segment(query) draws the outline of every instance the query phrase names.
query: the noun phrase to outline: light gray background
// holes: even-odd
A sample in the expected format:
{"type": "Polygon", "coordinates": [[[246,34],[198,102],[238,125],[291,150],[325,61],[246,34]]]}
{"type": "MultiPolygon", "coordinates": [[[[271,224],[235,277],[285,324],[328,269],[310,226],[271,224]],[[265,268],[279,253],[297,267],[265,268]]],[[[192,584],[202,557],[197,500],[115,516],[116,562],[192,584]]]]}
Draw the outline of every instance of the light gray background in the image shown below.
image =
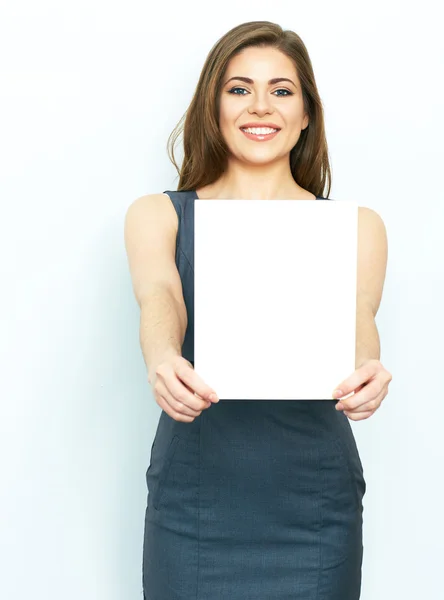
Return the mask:
{"type": "Polygon", "coordinates": [[[333,171],[332,197],[375,208],[385,220],[389,241],[389,260],[383,300],[377,319],[382,345],[382,362],[393,375],[390,391],[378,412],[368,420],[352,423],[364,467],[368,489],[364,501],[364,559],[362,600],[437,598],[442,591],[443,521],[443,409],[444,201],[442,188],[443,90],[443,44],[437,2],[288,1],[244,3],[225,1],[214,9],[192,0],[170,3],[82,1],[74,3],[26,0],[2,5],[0,16],[0,192],[1,203],[0,386],[0,596],[9,600],[126,600],[142,598],[141,563],[146,490],[145,475],[160,409],[151,395],[138,342],[139,311],[133,296],[123,241],[123,218],[130,203],[139,196],[176,188],[178,179],[165,151],[167,137],[188,106],[208,51],[220,36],[242,21],[271,20],[296,31],[308,46],[325,109],[327,133],[333,171]]]}

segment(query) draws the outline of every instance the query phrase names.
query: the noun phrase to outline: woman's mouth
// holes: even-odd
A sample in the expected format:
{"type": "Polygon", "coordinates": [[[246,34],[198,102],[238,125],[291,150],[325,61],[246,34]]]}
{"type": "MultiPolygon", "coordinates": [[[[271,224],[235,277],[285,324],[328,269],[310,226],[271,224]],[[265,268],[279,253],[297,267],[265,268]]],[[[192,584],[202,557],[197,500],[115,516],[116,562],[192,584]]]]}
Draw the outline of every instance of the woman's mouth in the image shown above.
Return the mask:
{"type": "Polygon", "coordinates": [[[240,128],[244,135],[248,138],[255,141],[267,141],[272,139],[279,133],[280,129],[264,128],[240,128]]]}

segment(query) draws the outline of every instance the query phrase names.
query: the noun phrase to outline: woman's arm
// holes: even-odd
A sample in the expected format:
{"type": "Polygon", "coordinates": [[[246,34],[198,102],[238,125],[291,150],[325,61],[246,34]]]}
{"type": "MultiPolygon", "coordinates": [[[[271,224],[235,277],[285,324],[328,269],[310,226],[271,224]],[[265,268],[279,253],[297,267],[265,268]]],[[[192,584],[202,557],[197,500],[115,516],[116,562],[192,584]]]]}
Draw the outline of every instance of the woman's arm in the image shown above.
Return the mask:
{"type": "Polygon", "coordinates": [[[380,359],[380,341],[375,319],[381,301],[386,272],[388,251],[388,246],[386,229],[382,219],[376,211],[366,207],[358,207],[358,250],[356,336],[356,369],[369,359],[380,359]]]}
{"type": "Polygon", "coordinates": [[[355,369],[357,369],[366,361],[370,359],[380,359],[380,341],[374,314],[369,303],[365,301],[365,297],[361,295],[357,300],[356,327],[356,342],[355,369]]]}
{"type": "Polygon", "coordinates": [[[376,327],[375,318],[381,300],[387,264],[387,238],[384,224],[380,216],[371,209],[359,207],[358,214],[358,255],[356,333],[356,350],[355,371],[333,391],[333,398],[341,399],[336,405],[336,410],[342,410],[352,420],[360,420],[368,418],[379,408],[388,391],[388,386],[392,379],[392,375],[379,361],[380,352],[379,335],[376,327]]]}
{"type": "Polygon", "coordinates": [[[140,345],[148,373],[148,380],[151,384],[151,377],[159,363],[169,354],[180,355],[187,326],[187,313],[184,301],[181,280],[175,262],[175,254],[178,219],[171,201],[163,194],[153,194],[138,198],[128,209],[125,220],[125,243],[135,297],[140,307],[140,345]]]}

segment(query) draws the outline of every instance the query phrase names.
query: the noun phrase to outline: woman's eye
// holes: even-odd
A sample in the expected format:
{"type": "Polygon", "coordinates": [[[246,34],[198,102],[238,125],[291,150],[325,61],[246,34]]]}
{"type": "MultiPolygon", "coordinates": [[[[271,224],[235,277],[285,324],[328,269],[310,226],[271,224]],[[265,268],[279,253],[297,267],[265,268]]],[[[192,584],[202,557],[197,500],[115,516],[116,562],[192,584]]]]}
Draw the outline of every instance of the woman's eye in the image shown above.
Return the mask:
{"type": "MultiPolygon", "coordinates": [[[[229,90],[229,93],[233,94],[235,93],[235,90],[240,90],[247,91],[244,88],[236,87],[229,90]]],[[[236,95],[245,95],[243,94],[234,94],[236,95]]]]}
{"type": "MultiPolygon", "coordinates": [[[[237,95],[246,95],[244,94],[235,94],[235,90],[241,90],[246,92],[248,91],[244,89],[246,88],[237,87],[235,87],[230,90],[229,89],[229,93],[237,95]]],[[[286,92],[285,96],[286,95],[293,95],[291,94],[293,93],[288,90],[282,88],[274,91],[277,92],[281,92],[279,91],[286,92]]]]}

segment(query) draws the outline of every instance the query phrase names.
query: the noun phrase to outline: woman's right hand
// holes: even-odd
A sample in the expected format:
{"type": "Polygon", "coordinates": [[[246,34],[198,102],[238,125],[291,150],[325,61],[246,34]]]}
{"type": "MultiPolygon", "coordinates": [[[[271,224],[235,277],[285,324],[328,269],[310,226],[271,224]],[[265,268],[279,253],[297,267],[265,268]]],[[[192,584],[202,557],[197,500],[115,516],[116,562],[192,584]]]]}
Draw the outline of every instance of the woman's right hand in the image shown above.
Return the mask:
{"type": "Polygon", "coordinates": [[[214,402],[219,402],[216,392],[197,375],[191,362],[180,355],[170,354],[165,357],[150,373],[148,380],[152,387],[156,402],[169,416],[178,421],[191,422],[214,402]],[[210,394],[215,394],[215,401],[210,398],[210,394]]]}

